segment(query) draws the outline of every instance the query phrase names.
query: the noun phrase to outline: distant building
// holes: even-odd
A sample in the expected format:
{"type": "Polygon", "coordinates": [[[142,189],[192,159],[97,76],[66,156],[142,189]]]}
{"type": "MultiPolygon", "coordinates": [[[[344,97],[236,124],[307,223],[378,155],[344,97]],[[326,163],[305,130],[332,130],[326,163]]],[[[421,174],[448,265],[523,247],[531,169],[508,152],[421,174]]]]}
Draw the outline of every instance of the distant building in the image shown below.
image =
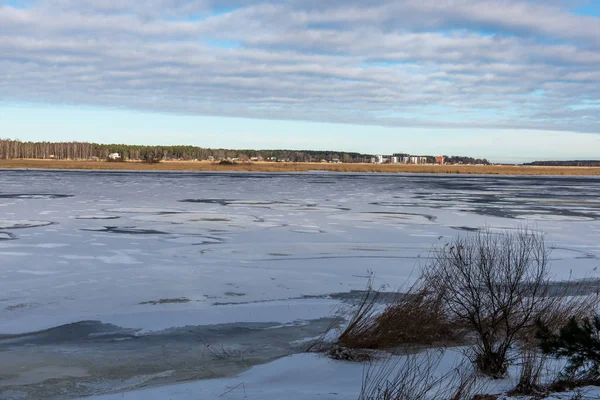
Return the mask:
{"type": "Polygon", "coordinates": [[[436,159],[436,163],[440,165],[443,165],[445,161],[445,157],[443,156],[436,156],[435,159],[436,159]]]}
{"type": "Polygon", "coordinates": [[[410,156],[409,159],[409,163],[412,164],[418,164],[419,162],[419,157],[415,156],[410,156]]]}
{"type": "Polygon", "coordinates": [[[402,159],[402,163],[404,164],[408,164],[410,159],[410,157],[408,156],[403,156],[402,159]]]}
{"type": "Polygon", "coordinates": [[[393,156],[390,160],[392,161],[389,161],[393,164],[397,164],[399,161],[399,157],[393,156]]]}

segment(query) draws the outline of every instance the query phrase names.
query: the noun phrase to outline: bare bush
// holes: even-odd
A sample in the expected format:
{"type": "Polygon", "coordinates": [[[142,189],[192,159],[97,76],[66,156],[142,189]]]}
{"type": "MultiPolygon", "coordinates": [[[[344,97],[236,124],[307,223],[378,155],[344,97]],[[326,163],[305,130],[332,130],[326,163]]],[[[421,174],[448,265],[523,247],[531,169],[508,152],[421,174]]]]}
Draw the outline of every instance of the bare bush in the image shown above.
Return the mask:
{"type": "Polygon", "coordinates": [[[348,348],[385,349],[404,344],[411,344],[430,345],[434,343],[442,343],[455,342],[461,339],[464,331],[445,313],[441,297],[428,291],[417,282],[404,293],[398,295],[392,303],[384,307],[378,307],[379,299],[379,294],[369,287],[361,302],[352,313],[348,325],[339,337],[338,344],[348,348]]]}
{"type": "Polygon", "coordinates": [[[536,319],[556,314],[556,310],[575,306],[564,302],[565,298],[551,292],[549,261],[550,252],[545,245],[542,234],[524,228],[516,231],[507,231],[499,234],[488,231],[455,239],[435,251],[431,262],[425,269],[423,276],[426,288],[442,297],[444,306],[451,317],[466,324],[477,335],[476,350],[476,363],[479,370],[487,375],[497,378],[503,377],[507,370],[507,353],[526,329],[534,329],[536,319]]]}
{"type": "MultiPolygon", "coordinates": [[[[581,318],[591,314],[599,305],[598,280],[553,282],[550,275],[550,251],[545,245],[542,234],[524,228],[519,230],[497,233],[485,231],[455,239],[451,242],[435,249],[417,282],[402,294],[398,294],[391,304],[384,305],[380,293],[372,289],[371,280],[361,301],[349,314],[348,322],[335,341],[319,349],[340,360],[367,361],[369,353],[356,353],[356,349],[389,349],[404,345],[424,345],[473,344],[472,360],[479,371],[493,378],[500,378],[506,375],[509,363],[515,361],[507,358],[509,351],[519,344],[519,349],[537,348],[536,321],[555,327],[562,326],[573,314],[581,318]]],[[[545,359],[534,351],[520,354],[521,368],[517,392],[534,392],[539,386],[540,372],[545,359]]]]}
{"type": "Polygon", "coordinates": [[[534,396],[543,394],[546,391],[544,387],[544,382],[542,382],[542,374],[547,361],[547,356],[539,352],[538,348],[527,346],[521,346],[518,357],[519,379],[517,384],[510,394],[512,395],[529,396],[534,396]]]}
{"type": "Polygon", "coordinates": [[[444,350],[431,351],[415,354],[407,354],[401,357],[392,356],[378,364],[370,364],[365,368],[359,400],[422,400],[429,399],[452,400],[468,400],[472,399],[477,377],[474,372],[463,364],[449,371],[439,373],[440,363],[444,355],[444,350]]]}
{"type": "Polygon", "coordinates": [[[431,345],[463,342],[467,332],[475,332],[477,339],[476,362],[482,372],[495,377],[503,377],[507,369],[506,353],[517,340],[528,346],[535,346],[535,321],[540,320],[550,326],[561,326],[570,315],[586,316],[598,306],[598,297],[586,282],[551,282],[549,270],[550,251],[545,247],[543,235],[530,230],[522,229],[512,232],[494,233],[487,231],[465,237],[460,237],[433,251],[431,260],[416,283],[385,307],[381,305],[380,294],[372,289],[371,278],[361,302],[349,313],[348,323],[339,336],[338,345],[349,349],[383,349],[405,344],[431,345]]]}

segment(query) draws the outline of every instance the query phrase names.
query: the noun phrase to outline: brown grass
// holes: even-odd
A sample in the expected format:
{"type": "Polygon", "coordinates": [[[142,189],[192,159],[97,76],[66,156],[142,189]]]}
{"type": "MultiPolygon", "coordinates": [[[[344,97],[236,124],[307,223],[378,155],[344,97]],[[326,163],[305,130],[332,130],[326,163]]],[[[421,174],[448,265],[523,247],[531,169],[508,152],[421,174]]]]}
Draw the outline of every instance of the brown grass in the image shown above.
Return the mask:
{"type": "Polygon", "coordinates": [[[156,164],[149,164],[138,161],[131,161],[119,163],[111,163],[103,161],[51,160],[25,159],[15,159],[11,160],[0,160],[0,168],[45,169],[75,169],[98,170],[138,170],[161,171],[237,171],[260,172],[301,172],[316,171],[351,172],[414,173],[437,174],[483,174],[508,175],[600,175],[600,167],[567,167],[507,166],[495,165],[491,166],[475,165],[413,165],[393,164],[383,165],[359,163],[345,164],[305,163],[275,163],[269,162],[221,164],[202,161],[198,162],[186,161],[166,161],[156,164]]]}
{"type": "Polygon", "coordinates": [[[402,345],[424,345],[460,343],[465,333],[464,328],[448,318],[446,314],[440,297],[430,293],[426,289],[414,286],[407,294],[397,296],[397,300],[378,313],[376,305],[377,301],[377,293],[366,296],[346,328],[341,334],[338,340],[339,344],[346,348],[355,349],[381,349],[392,348],[402,345]]]}

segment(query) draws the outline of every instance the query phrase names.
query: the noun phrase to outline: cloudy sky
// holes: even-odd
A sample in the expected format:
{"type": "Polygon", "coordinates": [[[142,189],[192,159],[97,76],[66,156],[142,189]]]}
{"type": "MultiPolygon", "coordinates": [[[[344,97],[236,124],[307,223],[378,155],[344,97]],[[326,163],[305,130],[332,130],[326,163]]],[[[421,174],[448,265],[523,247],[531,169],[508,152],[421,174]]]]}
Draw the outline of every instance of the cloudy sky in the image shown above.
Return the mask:
{"type": "Polygon", "coordinates": [[[600,158],[600,0],[101,0],[0,0],[0,136],[31,140],[70,140],[164,144],[194,144],[202,146],[240,148],[303,148],[351,150],[376,153],[398,151],[435,154],[461,154],[487,157],[500,161],[559,158],[600,158]]]}

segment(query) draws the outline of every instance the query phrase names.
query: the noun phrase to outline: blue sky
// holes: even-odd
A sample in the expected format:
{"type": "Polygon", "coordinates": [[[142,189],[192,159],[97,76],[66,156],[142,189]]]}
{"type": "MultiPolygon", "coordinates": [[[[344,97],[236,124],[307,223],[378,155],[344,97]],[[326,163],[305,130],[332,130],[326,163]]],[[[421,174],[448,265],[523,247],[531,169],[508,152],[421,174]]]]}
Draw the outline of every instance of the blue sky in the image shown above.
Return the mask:
{"type": "Polygon", "coordinates": [[[542,159],[600,158],[600,0],[381,0],[272,0],[149,0],[145,2],[130,0],[0,0],[0,136],[31,140],[69,140],[155,144],[191,144],[208,147],[257,148],[332,149],[378,153],[397,151],[433,154],[462,154],[515,162],[542,159]]]}

